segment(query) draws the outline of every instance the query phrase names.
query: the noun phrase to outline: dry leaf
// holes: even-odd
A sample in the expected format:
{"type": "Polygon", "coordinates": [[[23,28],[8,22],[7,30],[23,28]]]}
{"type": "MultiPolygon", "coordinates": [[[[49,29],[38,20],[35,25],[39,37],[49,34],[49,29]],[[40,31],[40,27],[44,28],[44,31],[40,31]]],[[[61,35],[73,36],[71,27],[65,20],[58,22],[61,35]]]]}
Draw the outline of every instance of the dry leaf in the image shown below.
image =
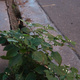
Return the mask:
{"type": "Polygon", "coordinates": [[[33,21],[29,18],[28,18],[24,21],[31,22],[33,21]]]}
{"type": "Polygon", "coordinates": [[[27,3],[29,1],[26,1],[22,3],[20,0],[18,5],[23,5],[27,3]]]}

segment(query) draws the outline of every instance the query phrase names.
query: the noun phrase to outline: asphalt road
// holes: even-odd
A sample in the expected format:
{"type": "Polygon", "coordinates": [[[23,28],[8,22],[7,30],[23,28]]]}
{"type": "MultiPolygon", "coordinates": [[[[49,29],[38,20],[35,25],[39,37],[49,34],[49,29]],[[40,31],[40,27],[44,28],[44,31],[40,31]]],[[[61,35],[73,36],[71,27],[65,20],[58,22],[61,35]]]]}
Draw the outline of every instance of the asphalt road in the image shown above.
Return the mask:
{"type": "Polygon", "coordinates": [[[68,36],[68,38],[76,42],[76,46],[74,47],[76,50],[78,55],[80,56],[80,0],[37,0],[38,4],[39,3],[46,13],[50,18],[57,28],[63,35],[68,36]]]}

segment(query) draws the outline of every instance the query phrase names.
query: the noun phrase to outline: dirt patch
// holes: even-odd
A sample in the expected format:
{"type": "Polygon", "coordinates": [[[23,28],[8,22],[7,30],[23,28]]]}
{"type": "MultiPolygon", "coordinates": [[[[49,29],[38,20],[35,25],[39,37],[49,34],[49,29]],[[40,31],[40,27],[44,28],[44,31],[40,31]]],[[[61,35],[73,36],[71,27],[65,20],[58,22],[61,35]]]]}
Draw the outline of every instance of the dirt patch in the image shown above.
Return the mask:
{"type": "Polygon", "coordinates": [[[20,17],[20,13],[16,5],[15,5],[13,0],[6,0],[5,3],[6,1],[7,9],[8,13],[10,22],[10,26],[12,30],[16,30],[17,29],[19,24],[18,25],[18,20],[20,17]]]}

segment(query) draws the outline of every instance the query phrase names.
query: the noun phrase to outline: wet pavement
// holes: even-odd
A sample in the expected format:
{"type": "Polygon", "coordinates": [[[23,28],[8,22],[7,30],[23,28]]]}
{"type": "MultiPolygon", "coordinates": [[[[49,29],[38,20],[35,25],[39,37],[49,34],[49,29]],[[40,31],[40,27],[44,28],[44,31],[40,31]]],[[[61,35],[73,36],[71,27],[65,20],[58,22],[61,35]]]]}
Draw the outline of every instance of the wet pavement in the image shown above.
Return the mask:
{"type": "MultiPolygon", "coordinates": [[[[1,31],[8,30],[6,31],[10,30],[9,18],[8,17],[7,8],[5,2],[6,1],[0,1],[0,29],[1,31]]],[[[8,65],[8,61],[0,59],[0,73],[4,71],[4,70],[7,66],[8,65]]],[[[3,51],[4,48],[5,47],[0,45],[0,56],[5,55],[6,55],[6,51],[3,51]]]]}
{"type": "MultiPolygon", "coordinates": [[[[57,30],[57,32],[53,31],[50,31],[51,34],[56,35],[61,34],[58,30],[50,20],[49,18],[45,13],[41,7],[37,4],[36,0],[16,0],[16,2],[21,13],[21,15],[24,21],[25,20],[29,18],[31,19],[33,23],[39,23],[44,25],[48,25],[49,24],[57,30]],[[26,2],[27,1],[29,2],[26,2]]],[[[72,66],[76,67],[79,71],[80,73],[80,61],[78,57],[77,56],[74,51],[65,45],[66,46],[60,47],[58,46],[53,48],[54,51],[58,51],[61,55],[63,60],[62,64],[70,65],[69,64],[72,66]]]]}

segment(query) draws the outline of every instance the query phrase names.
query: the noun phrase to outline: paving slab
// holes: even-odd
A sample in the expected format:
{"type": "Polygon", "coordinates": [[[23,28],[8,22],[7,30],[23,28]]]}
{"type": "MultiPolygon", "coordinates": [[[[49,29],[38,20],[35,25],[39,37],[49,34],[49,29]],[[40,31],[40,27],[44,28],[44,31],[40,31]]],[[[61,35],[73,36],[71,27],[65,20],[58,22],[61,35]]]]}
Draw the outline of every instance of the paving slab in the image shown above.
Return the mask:
{"type": "MultiPolygon", "coordinates": [[[[48,17],[42,9],[38,4],[36,1],[37,0],[14,0],[16,4],[17,4],[22,16],[23,20],[27,20],[25,19],[30,18],[31,19],[33,23],[39,23],[43,25],[48,25],[49,24],[53,27],[54,27],[57,32],[53,31],[50,31],[51,34],[56,35],[60,34],[61,36],[61,34],[54,25],[49,19],[48,17]]],[[[63,64],[69,65],[70,64],[72,66],[76,67],[79,71],[80,73],[80,61],[78,57],[77,56],[74,51],[65,45],[66,46],[61,47],[57,46],[53,47],[54,52],[55,51],[58,51],[61,55],[63,60],[62,63],[63,64]]]]}
{"type": "MultiPolygon", "coordinates": [[[[8,30],[6,31],[10,30],[9,17],[8,19],[7,8],[5,2],[6,1],[0,1],[0,29],[1,31],[8,30]]],[[[4,60],[0,59],[0,73],[4,71],[4,70],[7,66],[8,65],[8,61],[6,60],[4,60]]],[[[5,46],[0,45],[0,56],[5,55],[6,55],[6,51],[3,51],[4,47],[5,46]]]]}

